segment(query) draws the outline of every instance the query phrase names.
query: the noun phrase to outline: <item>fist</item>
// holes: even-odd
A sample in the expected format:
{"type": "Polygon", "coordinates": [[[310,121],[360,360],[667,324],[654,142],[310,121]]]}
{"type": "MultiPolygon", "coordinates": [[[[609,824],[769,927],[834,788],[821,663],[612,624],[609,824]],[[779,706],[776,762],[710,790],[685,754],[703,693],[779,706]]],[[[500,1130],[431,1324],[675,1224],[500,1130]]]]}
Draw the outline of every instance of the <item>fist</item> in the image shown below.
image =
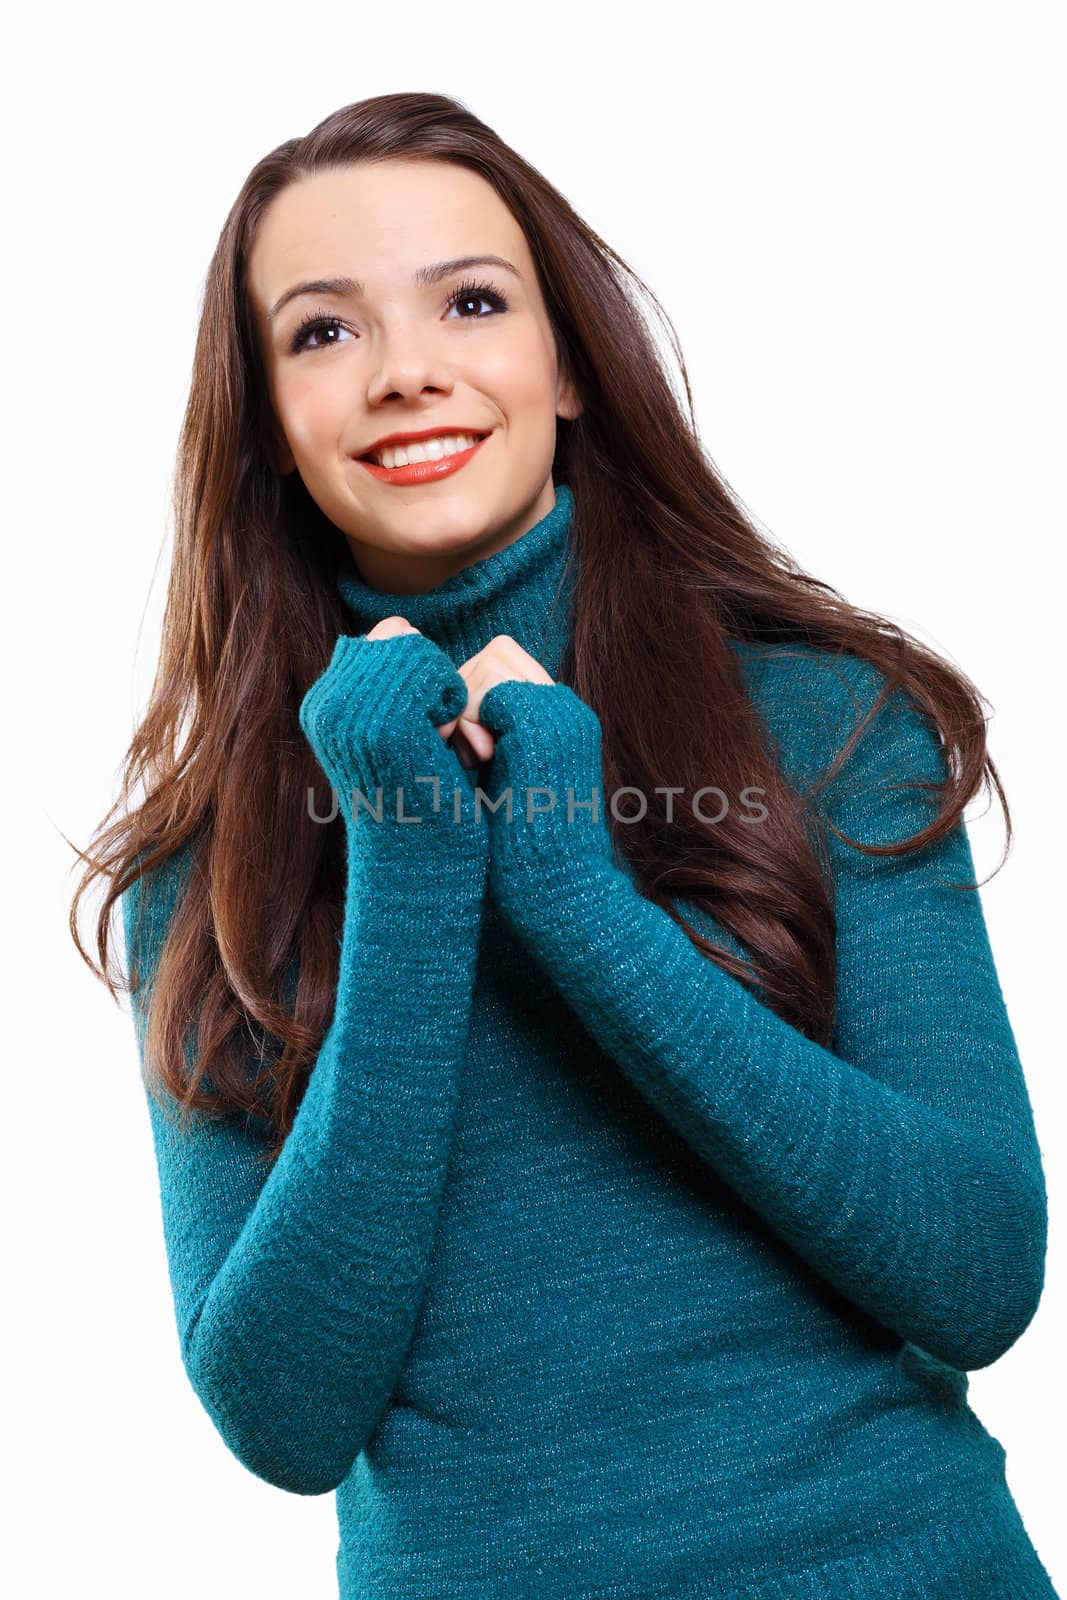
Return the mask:
{"type": "Polygon", "coordinates": [[[495,750],[495,737],[478,719],[482,698],[496,684],[515,680],[553,685],[554,681],[544,667],[509,635],[497,635],[481,650],[457,668],[468,687],[468,701],[463,713],[438,729],[443,738],[450,739],[462,764],[469,768],[492,758],[495,750]]]}
{"type": "MultiPolygon", "coordinates": [[[[497,635],[482,650],[457,668],[468,688],[468,704],[459,716],[440,726],[437,731],[446,742],[450,741],[462,765],[468,769],[492,758],[495,750],[495,738],[478,720],[480,701],[492,686],[505,681],[517,680],[551,685],[555,682],[543,666],[509,635],[497,635]]],[[[382,638],[417,630],[404,617],[394,616],[379,622],[367,635],[367,639],[382,638]]]]}

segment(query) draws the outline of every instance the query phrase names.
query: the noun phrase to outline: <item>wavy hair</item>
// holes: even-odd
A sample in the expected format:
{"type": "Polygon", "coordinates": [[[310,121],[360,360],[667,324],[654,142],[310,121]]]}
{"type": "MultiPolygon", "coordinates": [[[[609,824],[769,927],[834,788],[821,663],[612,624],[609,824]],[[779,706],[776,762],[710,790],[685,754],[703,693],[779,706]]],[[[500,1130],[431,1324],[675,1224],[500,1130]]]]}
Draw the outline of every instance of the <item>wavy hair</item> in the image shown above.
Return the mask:
{"type": "MultiPolygon", "coordinates": [[[[459,163],[488,181],[521,226],[536,265],[561,364],[583,403],[579,417],[558,423],[552,480],[570,485],[580,549],[570,641],[559,673],[601,717],[605,796],[628,784],[650,797],[645,817],[613,830],[645,893],[671,914],[706,957],[755,987],[764,1003],[820,1044],[832,1039],[836,982],[833,885],[811,824],[816,798],[890,694],[905,691],[936,730],[947,765],[935,816],[911,839],[873,845],[837,835],[870,854],[902,854],[947,835],[988,773],[1012,828],[999,778],[987,752],[982,698],[969,679],[887,619],[855,607],[769,542],[710,460],[697,435],[689,379],[674,330],[651,290],[548,181],[457,100],[440,94],[394,92],[345,106],[255,164],[225,221],[208,269],[172,488],[173,551],[158,664],[147,707],[122,762],[120,795],[96,831],[70,911],[70,931],[83,958],[116,996],[125,974],[107,970],[112,906],[141,874],[191,861],[155,972],[143,1049],[150,1087],[191,1112],[257,1115],[267,1124],[270,1161],[284,1144],[333,1011],[344,900],[344,819],[310,826],[304,798],[323,778],[298,724],[298,706],[347,626],[334,575],[346,540],[308,495],[297,472],[280,478],[273,463],[271,407],[245,279],[249,252],[264,210],[287,185],[335,165],[400,158],[459,163]],[[828,771],[802,794],[778,767],[729,642],[734,639],[862,658],[885,676],[880,694],[828,771]],[[729,812],[713,826],[677,807],[669,824],[657,787],[698,789],[711,769],[727,794],[754,783],[767,793],[768,819],[756,830],[729,812]],[[671,901],[681,895],[708,911],[748,954],[744,960],[698,932],[671,901]],[[92,959],[78,938],[78,902],[96,877],[107,880],[92,959]],[[684,410],[645,306],[665,325],[685,386],[684,410]]],[[[130,958],[128,987],[141,981],[130,958]]]]}

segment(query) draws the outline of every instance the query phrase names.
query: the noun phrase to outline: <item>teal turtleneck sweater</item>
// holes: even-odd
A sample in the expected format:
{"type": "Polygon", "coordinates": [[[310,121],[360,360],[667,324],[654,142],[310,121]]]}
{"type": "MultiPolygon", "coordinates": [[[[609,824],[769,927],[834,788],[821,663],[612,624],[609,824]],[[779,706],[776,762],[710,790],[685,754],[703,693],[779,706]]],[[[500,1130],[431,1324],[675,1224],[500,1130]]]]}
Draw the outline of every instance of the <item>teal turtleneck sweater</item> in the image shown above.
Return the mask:
{"type": "MultiPolygon", "coordinates": [[[[227,1445],[254,1474],[295,1494],[337,1493],[341,1600],[885,1600],[1035,1600],[1055,1595],[1005,1482],[1005,1452],[968,1406],[966,1371],[995,1362],[1031,1323],[1043,1286],[1047,1201],[1032,1112],[977,895],[946,886],[974,878],[964,826],[934,848],[896,860],[865,857],[830,838],[837,886],[839,1001],[833,1049],[811,1042],[705,957],[614,856],[603,803],[599,720],[567,684],[501,683],[484,695],[480,716],[498,740],[493,758],[472,775],[436,732],[466,701],[458,666],[500,634],[510,634],[556,677],[566,635],[572,495],[557,484],[553,510],[517,541],[417,597],[372,591],[348,561],[337,577],[352,623],[299,710],[301,727],[338,796],[348,852],[336,1008],[286,1146],[268,1175],[258,1134],[238,1118],[183,1129],[149,1096],[176,1318],[187,1375],[227,1445]],[[368,642],[365,633],[395,613],[421,632],[368,642]],[[475,810],[476,777],[491,805],[475,810]]],[[[879,674],[858,658],[737,643],[742,676],[789,781],[804,784],[826,765],[878,692],[879,674]]],[[[913,704],[899,698],[881,713],[824,799],[838,827],[867,840],[903,838],[929,814],[899,778],[944,775],[940,748],[913,704]]],[[[123,900],[128,952],[149,982],[181,878],[179,858],[147,894],[139,879],[123,900]]],[[[133,994],[141,1040],[148,984],[133,994]]]]}

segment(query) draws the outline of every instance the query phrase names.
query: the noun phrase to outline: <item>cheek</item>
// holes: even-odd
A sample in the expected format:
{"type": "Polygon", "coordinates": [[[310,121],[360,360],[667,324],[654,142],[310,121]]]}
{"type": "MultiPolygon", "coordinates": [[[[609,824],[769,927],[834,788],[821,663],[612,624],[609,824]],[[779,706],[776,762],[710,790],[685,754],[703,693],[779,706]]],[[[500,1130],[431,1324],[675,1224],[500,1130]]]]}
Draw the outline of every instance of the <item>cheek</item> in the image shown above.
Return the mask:
{"type": "Polygon", "coordinates": [[[477,373],[471,378],[504,408],[516,417],[519,413],[546,409],[554,417],[556,373],[555,348],[550,342],[547,347],[538,329],[524,329],[505,341],[499,341],[477,364],[477,373]]]}
{"type": "Polygon", "coordinates": [[[276,404],[291,446],[310,450],[325,445],[333,445],[350,409],[350,394],[347,399],[345,385],[333,374],[310,377],[295,373],[287,376],[276,394],[276,404]]]}

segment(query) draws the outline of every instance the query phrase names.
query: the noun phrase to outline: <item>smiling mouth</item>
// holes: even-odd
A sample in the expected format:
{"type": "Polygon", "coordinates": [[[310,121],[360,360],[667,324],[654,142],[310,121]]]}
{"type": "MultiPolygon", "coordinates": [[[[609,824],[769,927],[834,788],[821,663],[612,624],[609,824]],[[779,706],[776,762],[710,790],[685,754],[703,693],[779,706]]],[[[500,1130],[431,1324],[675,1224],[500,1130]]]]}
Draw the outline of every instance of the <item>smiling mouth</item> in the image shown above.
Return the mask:
{"type": "MultiPolygon", "coordinates": [[[[381,456],[384,449],[401,450],[409,448],[404,443],[399,441],[389,446],[384,446],[379,450],[369,451],[357,457],[357,460],[378,466],[382,466],[381,456]]],[[[442,456],[426,456],[425,461],[449,459],[451,455],[461,454],[466,447],[453,450],[442,456]]],[[[478,444],[489,436],[488,431],[469,435],[478,444]]],[[[423,441],[412,440],[410,446],[423,445],[433,441],[423,441]]]]}

